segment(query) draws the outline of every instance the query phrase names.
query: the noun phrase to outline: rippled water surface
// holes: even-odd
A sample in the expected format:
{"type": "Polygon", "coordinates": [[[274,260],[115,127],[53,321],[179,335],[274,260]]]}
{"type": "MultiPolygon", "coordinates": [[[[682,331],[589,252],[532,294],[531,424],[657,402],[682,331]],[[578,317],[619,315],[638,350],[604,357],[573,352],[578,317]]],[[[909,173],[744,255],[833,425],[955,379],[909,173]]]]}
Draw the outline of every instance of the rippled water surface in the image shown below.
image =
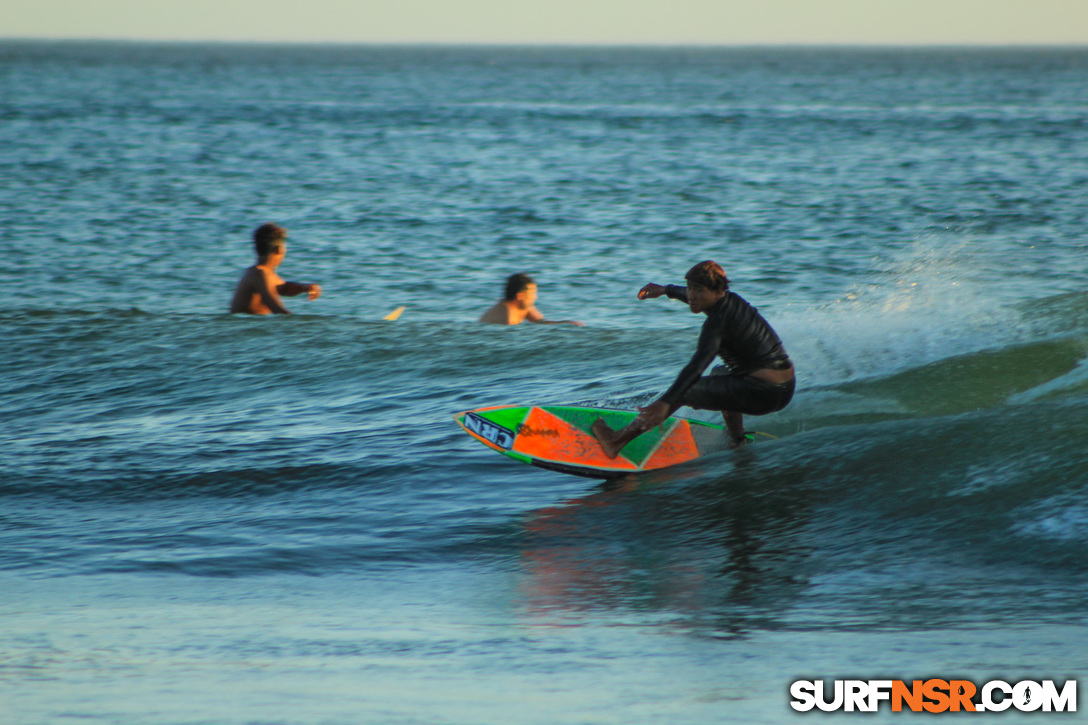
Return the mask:
{"type": "Polygon", "coordinates": [[[1088,672],[1088,273],[1084,270],[1088,219],[1088,52],[1081,50],[757,50],[294,47],[0,43],[0,281],[7,292],[0,314],[0,707],[13,723],[778,723],[792,719],[788,684],[800,678],[1072,679],[1088,672]],[[640,477],[597,483],[515,464],[472,442],[451,420],[455,411],[495,404],[570,403],[632,408],[663,392],[693,350],[700,320],[675,303],[634,299],[644,282],[677,283],[691,264],[716,258],[781,334],[799,369],[799,392],[789,409],[748,423],[777,440],[640,477]],[[224,314],[239,273],[253,260],[248,235],[262,221],[283,223],[292,233],[283,277],[322,284],[320,300],[289,299],[292,316],[261,319],[224,314]],[[538,279],[542,313],[587,326],[483,327],[474,321],[519,270],[538,279]]]}

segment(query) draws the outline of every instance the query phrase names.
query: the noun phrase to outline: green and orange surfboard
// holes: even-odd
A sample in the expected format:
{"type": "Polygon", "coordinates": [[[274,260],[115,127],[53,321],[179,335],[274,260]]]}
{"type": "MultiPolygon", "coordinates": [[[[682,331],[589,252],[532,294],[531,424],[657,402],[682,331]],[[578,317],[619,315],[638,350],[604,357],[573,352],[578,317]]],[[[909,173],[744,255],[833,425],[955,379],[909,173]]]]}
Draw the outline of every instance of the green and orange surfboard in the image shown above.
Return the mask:
{"type": "Polygon", "coordinates": [[[727,437],[722,426],[678,417],[668,418],[665,422],[628,443],[614,460],[608,458],[591,432],[591,426],[600,417],[611,427],[618,430],[632,421],[638,414],[633,411],[563,406],[499,406],[466,411],[455,415],[455,420],[468,434],[489,448],[521,462],[564,473],[594,478],[608,478],[676,465],[727,449],[727,437]]]}

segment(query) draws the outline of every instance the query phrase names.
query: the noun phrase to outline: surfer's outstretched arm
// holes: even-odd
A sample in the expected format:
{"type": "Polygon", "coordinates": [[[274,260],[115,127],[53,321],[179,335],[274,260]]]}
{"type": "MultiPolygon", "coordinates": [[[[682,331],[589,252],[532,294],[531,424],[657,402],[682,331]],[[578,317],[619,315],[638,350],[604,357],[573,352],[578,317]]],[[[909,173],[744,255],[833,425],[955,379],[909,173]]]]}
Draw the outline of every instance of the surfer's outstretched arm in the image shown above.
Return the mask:
{"type": "Polygon", "coordinates": [[[294,297],[303,294],[307,294],[309,300],[314,300],[320,297],[321,289],[319,285],[314,284],[291,282],[284,282],[276,288],[278,293],[282,296],[294,297]]]}
{"type": "Polygon", "coordinates": [[[570,324],[575,326],[584,327],[584,323],[573,320],[548,320],[534,306],[528,310],[525,318],[530,322],[541,324],[570,324]]]}
{"type": "Polygon", "coordinates": [[[683,286],[671,285],[661,285],[654,283],[648,283],[639,290],[637,297],[640,300],[653,299],[664,296],[681,302],[688,303],[687,288],[683,286]]]}
{"type": "Polygon", "coordinates": [[[664,286],[653,283],[648,283],[639,290],[637,297],[639,300],[654,299],[666,294],[666,289],[664,286]]]}

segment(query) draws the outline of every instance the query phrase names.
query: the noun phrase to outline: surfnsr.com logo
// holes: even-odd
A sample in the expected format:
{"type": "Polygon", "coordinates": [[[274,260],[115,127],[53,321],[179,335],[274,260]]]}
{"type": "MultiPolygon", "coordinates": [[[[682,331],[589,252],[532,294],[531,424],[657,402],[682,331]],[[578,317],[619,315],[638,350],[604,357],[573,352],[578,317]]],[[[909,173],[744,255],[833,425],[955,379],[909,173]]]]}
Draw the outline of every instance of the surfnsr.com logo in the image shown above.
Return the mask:
{"type": "Polygon", "coordinates": [[[892,712],[908,711],[933,713],[956,712],[1001,712],[1011,708],[1023,712],[1077,712],[1077,680],[1068,680],[1059,688],[1054,680],[1022,681],[1012,684],[999,680],[989,681],[980,687],[968,680],[927,679],[908,682],[901,680],[835,680],[833,690],[826,693],[823,680],[801,680],[793,682],[790,688],[791,708],[804,713],[816,709],[826,712],[841,710],[847,712],[878,712],[883,701],[889,703],[892,712]]]}
{"type": "Polygon", "coordinates": [[[478,436],[506,450],[511,450],[515,434],[507,429],[472,413],[468,413],[465,418],[465,425],[466,429],[478,436]]]}

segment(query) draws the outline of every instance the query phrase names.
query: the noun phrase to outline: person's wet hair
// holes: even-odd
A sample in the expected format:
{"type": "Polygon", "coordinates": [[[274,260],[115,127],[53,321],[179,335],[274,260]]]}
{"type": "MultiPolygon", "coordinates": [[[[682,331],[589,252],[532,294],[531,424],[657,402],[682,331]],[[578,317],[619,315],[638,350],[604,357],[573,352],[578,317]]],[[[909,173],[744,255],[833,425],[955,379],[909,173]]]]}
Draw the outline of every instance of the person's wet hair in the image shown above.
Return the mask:
{"type": "Polygon", "coordinates": [[[723,268],[717,262],[706,260],[692,267],[685,276],[688,283],[695,284],[715,292],[728,290],[729,281],[723,268]]]}
{"type": "Polygon", "coordinates": [[[534,280],[528,275],[523,273],[519,273],[510,276],[506,282],[504,296],[504,300],[511,301],[517,297],[517,294],[525,290],[531,285],[535,284],[534,280]]]}
{"type": "Polygon", "coordinates": [[[284,228],[272,223],[266,223],[257,228],[254,232],[253,236],[255,249],[258,256],[263,257],[267,256],[274,251],[281,249],[286,245],[287,230],[284,228]]]}

